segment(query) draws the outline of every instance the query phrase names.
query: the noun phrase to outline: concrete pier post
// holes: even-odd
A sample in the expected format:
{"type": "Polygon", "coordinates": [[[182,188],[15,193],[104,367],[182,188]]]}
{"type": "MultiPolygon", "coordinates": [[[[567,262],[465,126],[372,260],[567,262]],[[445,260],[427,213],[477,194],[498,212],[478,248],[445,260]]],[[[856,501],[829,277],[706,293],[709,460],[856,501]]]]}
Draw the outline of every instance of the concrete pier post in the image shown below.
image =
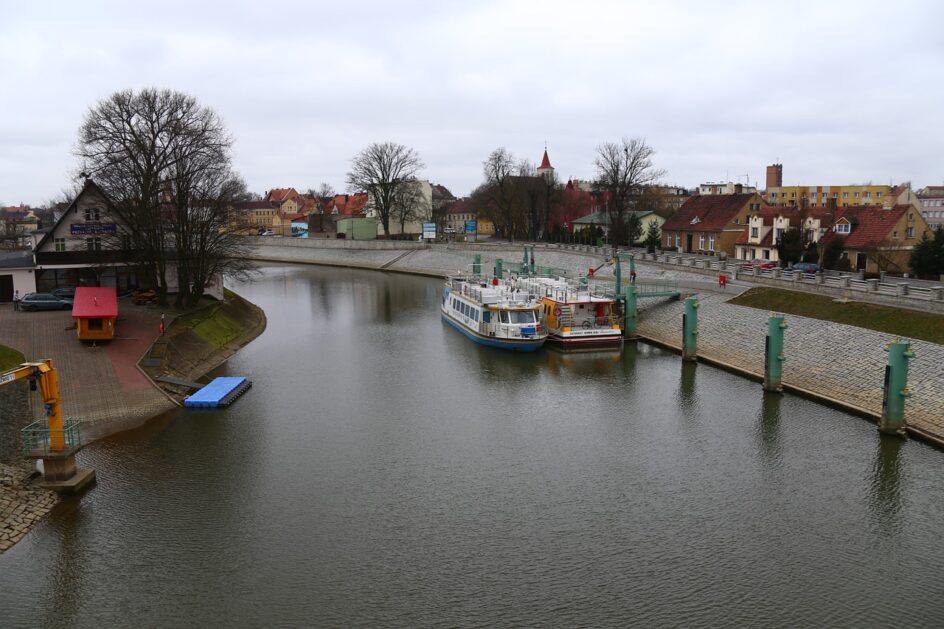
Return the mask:
{"type": "Polygon", "coordinates": [[[501,279],[503,278],[503,261],[501,258],[497,258],[495,262],[495,270],[494,274],[496,278],[501,279]]]}
{"type": "Polygon", "coordinates": [[[683,316],[683,346],[682,357],[684,361],[697,361],[697,309],[699,305],[694,296],[686,299],[684,304],[685,308],[683,316]]]}
{"type": "Polygon", "coordinates": [[[908,363],[915,355],[909,343],[896,338],[893,342],[886,345],[885,350],[888,354],[888,362],[886,367],[884,388],[882,417],[878,427],[879,431],[885,434],[891,434],[904,435],[906,423],[904,414],[905,406],[905,399],[911,397],[911,393],[907,386],[908,363]]]}
{"type": "Polygon", "coordinates": [[[637,330],[638,313],[637,294],[637,289],[635,285],[630,285],[626,292],[624,314],[624,338],[629,339],[634,339],[638,337],[637,330]]]}
{"type": "Polygon", "coordinates": [[[481,276],[481,254],[476,254],[474,255],[472,271],[474,276],[481,276]]]}
{"type": "Polygon", "coordinates": [[[615,293],[618,298],[622,293],[621,278],[621,262],[618,254],[615,258],[614,272],[615,288],[615,293]]]}
{"type": "Polygon", "coordinates": [[[769,392],[782,392],[782,364],[785,359],[784,351],[784,331],[787,327],[784,316],[780,313],[769,316],[767,334],[765,342],[765,371],[763,389],[769,392]]]}
{"type": "Polygon", "coordinates": [[[534,244],[530,248],[530,262],[528,267],[530,275],[534,275],[536,270],[535,263],[534,244]]]}

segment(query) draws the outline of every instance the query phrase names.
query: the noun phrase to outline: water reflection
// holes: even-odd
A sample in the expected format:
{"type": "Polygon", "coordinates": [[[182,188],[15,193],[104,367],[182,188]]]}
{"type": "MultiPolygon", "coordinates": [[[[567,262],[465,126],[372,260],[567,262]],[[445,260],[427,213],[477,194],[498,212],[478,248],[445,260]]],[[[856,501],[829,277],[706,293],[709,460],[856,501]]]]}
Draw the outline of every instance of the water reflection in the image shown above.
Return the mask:
{"type": "Polygon", "coordinates": [[[679,405],[686,418],[693,419],[697,413],[698,403],[696,387],[697,362],[681,361],[681,371],[679,381],[679,385],[676,397],[679,405]]]}
{"type": "Polygon", "coordinates": [[[782,455],[781,430],[781,407],[783,396],[777,393],[763,392],[762,403],[759,418],[757,434],[759,440],[760,450],[769,463],[779,467],[782,455]]]}
{"type": "Polygon", "coordinates": [[[880,533],[886,536],[894,536],[901,525],[902,502],[901,491],[901,477],[903,473],[901,466],[901,452],[907,440],[891,435],[881,435],[878,441],[869,494],[869,505],[872,516],[880,533]]]}

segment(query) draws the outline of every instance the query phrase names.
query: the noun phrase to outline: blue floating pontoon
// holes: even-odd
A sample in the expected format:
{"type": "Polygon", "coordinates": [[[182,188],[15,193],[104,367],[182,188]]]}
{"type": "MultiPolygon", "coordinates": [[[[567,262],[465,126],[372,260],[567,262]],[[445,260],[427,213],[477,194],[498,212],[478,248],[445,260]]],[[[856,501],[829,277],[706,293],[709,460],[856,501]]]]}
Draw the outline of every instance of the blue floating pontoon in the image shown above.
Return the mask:
{"type": "Polygon", "coordinates": [[[227,406],[246,391],[251,386],[251,382],[244,377],[217,377],[211,382],[184,400],[184,406],[192,408],[214,408],[227,406]]]}

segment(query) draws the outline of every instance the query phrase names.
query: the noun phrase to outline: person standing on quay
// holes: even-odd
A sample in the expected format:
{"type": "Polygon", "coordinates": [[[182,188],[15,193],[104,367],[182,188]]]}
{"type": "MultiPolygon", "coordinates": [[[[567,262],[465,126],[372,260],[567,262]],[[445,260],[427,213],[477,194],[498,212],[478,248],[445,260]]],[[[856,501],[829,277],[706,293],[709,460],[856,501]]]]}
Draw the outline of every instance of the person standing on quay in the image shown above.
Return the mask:
{"type": "Polygon", "coordinates": [[[19,310],[20,300],[19,291],[15,289],[13,300],[14,311],[18,311],[19,310]]]}

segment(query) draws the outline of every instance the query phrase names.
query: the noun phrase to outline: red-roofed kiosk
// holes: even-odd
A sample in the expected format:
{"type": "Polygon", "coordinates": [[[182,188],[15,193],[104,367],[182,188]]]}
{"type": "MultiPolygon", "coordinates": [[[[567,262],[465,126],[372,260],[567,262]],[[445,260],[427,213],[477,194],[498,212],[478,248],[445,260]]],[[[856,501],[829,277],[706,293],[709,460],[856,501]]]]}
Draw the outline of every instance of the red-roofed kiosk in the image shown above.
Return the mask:
{"type": "Polygon", "coordinates": [[[72,312],[72,316],[76,323],[78,339],[85,341],[113,340],[115,331],[115,323],[118,315],[117,296],[115,288],[100,287],[80,287],[76,288],[72,312]]]}

